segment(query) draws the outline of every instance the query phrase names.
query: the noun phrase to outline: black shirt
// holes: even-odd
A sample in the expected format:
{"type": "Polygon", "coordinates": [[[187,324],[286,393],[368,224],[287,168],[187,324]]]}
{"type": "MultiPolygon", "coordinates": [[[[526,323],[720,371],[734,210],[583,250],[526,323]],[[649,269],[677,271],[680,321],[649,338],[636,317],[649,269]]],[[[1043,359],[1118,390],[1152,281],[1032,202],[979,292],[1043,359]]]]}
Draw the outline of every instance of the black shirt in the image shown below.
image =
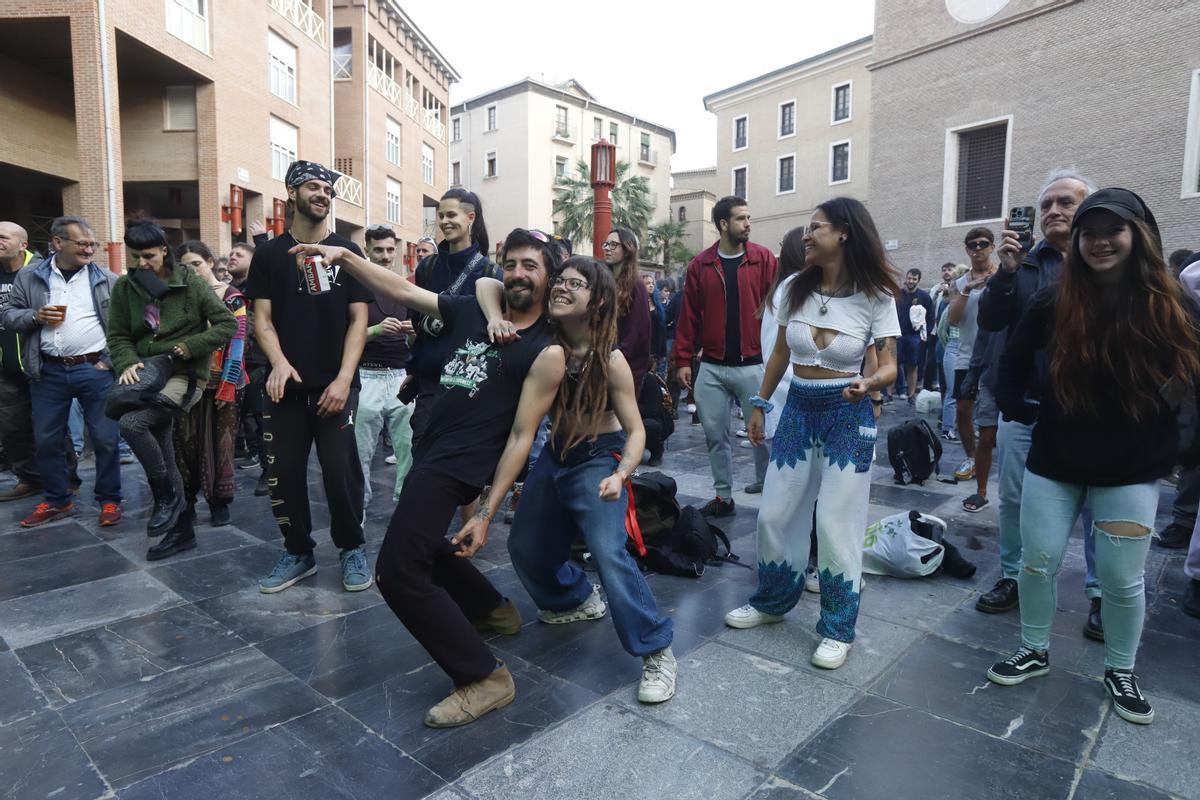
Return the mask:
{"type": "MultiPolygon", "coordinates": [[[[444,240],[439,244],[438,253],[423,260],[415,271],[415,283],[420,287],[439,294],[448,292],[456,280],[474,260],[476,265],[453,294],[474,297],[476,280],[480,277],[500,277],[495,265],[486,257],[486,253],[480,254],[477,242],[461,251],[451,254],[449,243],[444,240]],[[475,262],[476,255],[483,256],[475,262]]],[[[432,336],[423,328],[423,316],[413,311],[410,315],[416,329],[416,339],[412,347],[410,371],[429,382],[435,381],[451,352],[442,334],[432,336]]]]}
{"type": "Polygon", "coordinates": [[[519,331],[521,339],[502,347],[487,340],[487,321],[475,298],[443,294],[437,299],[445,326],[440,337],[448,343],[450,356],[441,373],[439,393],[431,409],[428,425],[414,451],[414,468],[424,468],[454,477],[472,486],[482,487],[490,482],[514,421],[523,383],[536,358],[553,341],[547,318],[543,316],[530,326],[519,331]]]}
{"type": "MultiPolygon", "coordinates": [[[[17,332],[6,330],[0,326],[0,369],[9,374],[17,375],[22,373],[21,364],[20,344],[17,332]]],[[[19,270],[11,272],[0,265],[0,316],[9,304],[12,287],[19,270]]]]}
{"type": "MultiPolygon", "coordinates": [[[[384,333],[376,337],[368,337],[360,362],[360,366],[373,367],[384,367],[394,369],[404,369],[410,354],[407,336],[400,334],[384,333]]],[[[399,321],[407,320],[408,308],[388,298],[377,297],[368,306],[368,327],[380,324],[385,318],[391,317],[399,321]]]]}
{"type": "MultiPolygon", "coordinates": [[[[297,243],[289,232],[256,248],[244,292],[252,298],[268,300],[271,304],[271,317],[284,355],[300,376],[305,390],[322,390],[336,378],[341,366],[345,337],[349,324],[349,303],[370,303],[373,295],[346,271],[334,267],[331,292],[311,296],[303,287],[294,257],[287,251],[297,243]]],[[[323,245],[344,247],[361,256],[362,252],[353,242],[336,234],[331,234],[321,241],[323,245]]],[[[356,373],[351,385],[358,386],[356,373]]]]}

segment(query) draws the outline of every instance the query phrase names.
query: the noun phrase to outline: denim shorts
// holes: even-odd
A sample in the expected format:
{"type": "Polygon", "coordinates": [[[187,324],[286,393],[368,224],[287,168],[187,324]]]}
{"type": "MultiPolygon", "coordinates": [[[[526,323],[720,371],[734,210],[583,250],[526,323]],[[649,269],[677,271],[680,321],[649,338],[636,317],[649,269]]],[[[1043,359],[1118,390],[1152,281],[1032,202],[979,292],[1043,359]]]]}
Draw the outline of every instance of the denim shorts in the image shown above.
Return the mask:
{"type": "Polygon", "coordinates": [[[998,427],[999,415],[997,403],[993,392],[984,384],[980,382],[974,410],[974,420],[976,427],[998,427]]]}

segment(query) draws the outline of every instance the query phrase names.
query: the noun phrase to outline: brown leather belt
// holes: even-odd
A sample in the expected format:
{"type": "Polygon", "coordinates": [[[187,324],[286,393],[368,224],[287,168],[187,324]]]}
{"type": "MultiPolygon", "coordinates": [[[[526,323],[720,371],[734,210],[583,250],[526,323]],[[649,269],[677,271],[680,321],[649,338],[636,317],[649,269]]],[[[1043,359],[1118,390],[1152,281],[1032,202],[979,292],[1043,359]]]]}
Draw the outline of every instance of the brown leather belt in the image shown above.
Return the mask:
{"type": "Polygon", "coordinates": [[[44,362],[61,364],[65,366],[72,366],[87,363],[94,364],[100,361],[103,352],[96,352],[71,356],[57,356],[46,354],[42,354],[42,359],[44,362]]]}

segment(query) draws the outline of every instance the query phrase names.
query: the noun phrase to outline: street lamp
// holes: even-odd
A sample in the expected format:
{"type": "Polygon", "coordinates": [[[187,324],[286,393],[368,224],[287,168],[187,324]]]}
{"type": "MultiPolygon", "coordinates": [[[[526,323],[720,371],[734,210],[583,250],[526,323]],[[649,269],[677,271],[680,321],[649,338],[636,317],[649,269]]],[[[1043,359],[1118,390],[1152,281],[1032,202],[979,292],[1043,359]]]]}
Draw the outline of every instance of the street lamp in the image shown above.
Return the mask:
{"type": "Polygon", "coordinates": [[[616,162],[615,145],[603,139],[591,145],[591,185],[594,191],[593,210],[593,254],[596,259],[603,260],[603,243],[612,228],[612,206],[610,191],[614,188],[616,180],[615,169],[616,162]]]}

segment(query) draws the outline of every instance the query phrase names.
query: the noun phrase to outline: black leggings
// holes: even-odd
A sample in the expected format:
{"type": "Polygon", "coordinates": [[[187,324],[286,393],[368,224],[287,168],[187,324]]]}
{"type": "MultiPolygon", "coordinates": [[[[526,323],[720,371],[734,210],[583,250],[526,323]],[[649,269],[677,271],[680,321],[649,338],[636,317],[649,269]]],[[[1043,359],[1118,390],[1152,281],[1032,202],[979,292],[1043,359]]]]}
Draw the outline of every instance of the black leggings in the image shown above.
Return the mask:
{"type": "Polygon", "coordinates": [[[376,562],[376,584],[392,611],[458,687],[486,678],[495,669],[496,659],[471,621],[485,618],[505,600],[469,559],[458,557],[445,535],[456,509],[473,501],[481,491],[450,476],[416,467],[407,476],[376,562]]]}
{"type": "Polygon", "coordinates": [[[172,431],[175,414],[161,406],[152,406],[127,413],[120,418],[119,423],[121,434],[143,468],[148,479],[152,481],[170,477],[177,488],[182,485],[175,460],[172,431]]]}

